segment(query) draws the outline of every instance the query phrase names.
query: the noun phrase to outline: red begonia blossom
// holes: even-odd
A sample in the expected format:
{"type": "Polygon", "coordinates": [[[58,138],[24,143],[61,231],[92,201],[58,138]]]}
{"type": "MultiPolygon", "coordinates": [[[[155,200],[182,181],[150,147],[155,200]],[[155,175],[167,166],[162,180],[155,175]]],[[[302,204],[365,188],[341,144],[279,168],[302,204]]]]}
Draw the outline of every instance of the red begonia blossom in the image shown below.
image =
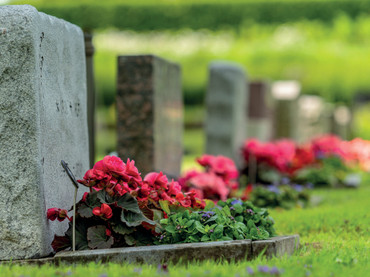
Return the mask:
{"type": "Polygon", "coordinates": [[[95,207],[92,211],[93,214],[100,217],[104,219],[108,219],[112,217],[113,215],[112,210],[110,206],[104,203],[99,207],[95,207]]]}
{"type": "Polygon", "coordinates": [[[52,221],[56,220],[56,219],[61,222],[65,220],[66,218],[70,220],[69,216],[68,218],[67,210],[63,209],[55,208],[51,208],[47,210],[47,218],[52,221]]]}

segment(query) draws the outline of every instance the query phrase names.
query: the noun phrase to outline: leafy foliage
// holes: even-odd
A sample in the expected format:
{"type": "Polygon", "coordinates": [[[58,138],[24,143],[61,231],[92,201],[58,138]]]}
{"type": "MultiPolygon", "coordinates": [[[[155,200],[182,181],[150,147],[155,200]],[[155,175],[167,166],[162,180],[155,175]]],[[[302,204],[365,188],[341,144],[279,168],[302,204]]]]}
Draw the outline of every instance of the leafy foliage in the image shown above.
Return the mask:
{"type": "Polygon", "coordinates": [[[310,195],[307,188],[303,186],[299,185],[295,185],[296,187],[291,186],[287,184],[288,185],[281,185],[277,186],[273,185],[265,186],[260,185],[253,188],[252,192],[250,196],[250,200],[254,204],[259,207],[268,207],[272,208],[279,207],[286,209],[290,209],[298,206],[301,207],[306,207],[309,203],[310,195]]]}
{"type": "Polygon", "coordinates": [[[171,213],[167,219],[161,219],[160,224],[164,227],[164,232],[159,236],[155,242],[157,244],[216,241],[242,239],[267,239],[275,235],[275,231],[273,226],[274,222],[272,218],[268,216],[268,212],[264,209],[257,208],[250,201],[244,202],[234,199],[229,199],[226,201],[219,201],[217,206],[208,211],[193,211],[195,212],[186,211],[182,213],[171,213]]]}

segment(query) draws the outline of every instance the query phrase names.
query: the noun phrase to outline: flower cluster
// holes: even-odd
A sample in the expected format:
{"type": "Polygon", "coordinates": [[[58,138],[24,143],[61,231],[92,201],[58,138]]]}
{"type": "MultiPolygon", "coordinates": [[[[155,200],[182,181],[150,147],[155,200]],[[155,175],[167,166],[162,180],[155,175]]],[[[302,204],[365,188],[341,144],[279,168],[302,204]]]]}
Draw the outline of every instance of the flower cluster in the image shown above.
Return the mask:
{"type": "Polygon", "coordinates": [[[197,162],[204,167],[204,171],[200,172],[192,169],[179,179],[179,182],[183,190],[187,191],[191,190],[195,192],[197,197],[215,200],[226,200],[232,190],[236,190],[239,185],[237,181],[239,174],[234,162],[229,158],[222,156],[203,155],[202,157],[197,159],[197,162]]]}
{"type": "Polygon", "coordinates": [[[344,141],[334,135],[326,135],[315,138],[307,144],[300,145],[290,140],[281,140],[273,142],[264,143],[254,139],[250,139],[245,142],[243,149],[243,154],[246,164],[251,163],[254,158],[257,164],[264,164],[275,169],[281,173],[292,176],[301,169],[311,166],[319,166],[323,159],[335,157],[340,159],[344,163],[349,166],[358,165],[365,171],[370,171],[370,141],[368,141],[357,138],[351,141],[344,141]]]}
{"type": "Polygon", "coordinates": [[[86,186],[91,187],[96,190],[104,189],[111,195],[117,195],[121,196],[128,193],[136,197],[141,206],[153,205],[154,207],[159,208],[159,200],[167,200],[171,204],[186,207],[201,208],[205,206],[204,202],[195,197],[195,192],[190,191],[186,193],[182,193],[180,184],[173,180],[169,181],[166,175],[161,172],[152,172],[147,174],[143,181],[138,170],[135,166],[135,162],[128,159],[126,165],[120,158],[113,156],[106,156],[103,160],[96,163],[93,168],[87,171],[83,179],[77,181],[86,186]]]}
{"type": "Polygon", "coordinates": [[[296,171],[306,166],[311,164],[315,161],[313,153],[311,149],[310,145],[303,145],[299,146],[295,144],[295,142],[286,139],[273,142],[264,143],[259,141],[255,139],[250,139],[245,142],[243,149],[243,155],[246,163],[250,163],[254,159],[258,164],[263,163],[269,166],[274,168],[280,172],[291,175],[296,171]]]}

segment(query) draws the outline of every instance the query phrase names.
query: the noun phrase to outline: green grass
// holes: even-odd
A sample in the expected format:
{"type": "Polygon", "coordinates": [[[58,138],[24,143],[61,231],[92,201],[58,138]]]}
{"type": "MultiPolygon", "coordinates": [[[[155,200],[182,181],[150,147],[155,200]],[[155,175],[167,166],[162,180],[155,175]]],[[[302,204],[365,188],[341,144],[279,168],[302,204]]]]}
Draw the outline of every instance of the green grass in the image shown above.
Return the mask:
{"type": "MultiPolygon", "coordinates": [[[[279,234],[300,234],[302,248],[290,257],[275,258],[267,260],[261,256],[255,260],[235,263],[205,262],[201,263],[197,262],[181,265],[169,265],[169,276],[250,276],[246,271],[247,266],[255,269],[260,265],[276,266],[284,271],[280,276],[341,276],[345,277],[352,276],[368,276],[370,263],[369,259],[370,241],[369,231],[370,219],[368,212],[368,195],[370,195],[370,187],[368,184],[357,190],[314,190],[315,195],[322,197],[323,201],[319,206],[306,209],[282,210],[272,210],[271,213],[276,222],[276,228],[279,234]]],[[[157,265],[150,266],[146,265],[88,264],[86,265],[53,267],[49,266],[36,267],[30,266],[18,266],[0,265],[0,276],[98,276],[164,276],[165,274],[158,272],[157,265]]],[[[252,276],[269,276],[265,274],[256,274],[252,276]]]]}

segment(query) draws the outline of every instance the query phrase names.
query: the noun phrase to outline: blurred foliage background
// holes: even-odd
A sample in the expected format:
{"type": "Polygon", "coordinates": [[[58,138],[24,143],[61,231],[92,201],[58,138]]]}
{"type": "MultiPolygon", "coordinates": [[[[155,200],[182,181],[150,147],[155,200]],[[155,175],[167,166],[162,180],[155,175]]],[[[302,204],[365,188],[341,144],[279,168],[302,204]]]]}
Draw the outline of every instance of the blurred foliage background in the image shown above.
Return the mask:
{"type": "MultiPolygon", "coordinates": [[[[19,4],[32,4],[41,11],[63,18],[93,32],[96,51],[95,60],[98,112],[98,132],[97,143],[98,157],[115,150],[115,115],[116,59],[117,55],[139,54],[155,54],[182,65],[184,98],[186,106],[185,120],[186,126],[200,126],[203,120],[203,107],[207,81],[207,67],[211,60],[228,60],[237,62],[243,65],[248,73],[249,80],[265,80],[294,79],[302,82],[302,93],[319,95],[331,102],[352,105],[353,96],[359,92],[370,94],[370,1],[366,0],[190,0],[107,0],[103,1],[93,0],[37,0],[29,1],[1,1],[2,3],[19,4]]],[[[354,135],[370,139],[369,105],[355,111],[354,122],[354,135]]],[[[202,134],[185,132],[185,146],[194,153],[199,153],[203,147],[202,134]],[[187,136],[191,136],[195,142],[187,143],[187,136]]]]}

